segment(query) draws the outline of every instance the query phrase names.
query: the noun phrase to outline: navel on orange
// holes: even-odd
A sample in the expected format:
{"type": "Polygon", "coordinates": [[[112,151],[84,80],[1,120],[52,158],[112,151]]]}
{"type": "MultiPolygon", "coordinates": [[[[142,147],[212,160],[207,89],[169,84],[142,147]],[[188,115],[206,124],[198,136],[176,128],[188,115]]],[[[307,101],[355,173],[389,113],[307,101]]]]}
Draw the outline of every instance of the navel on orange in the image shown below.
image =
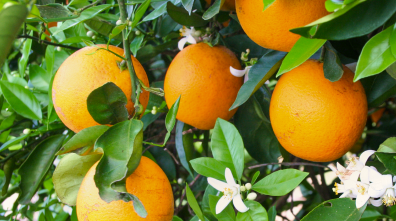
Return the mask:
{"type": "Polygon", "coordinates": [[[238,92],[243,83],[243,79],[233,76],[230,72],[230,66],[237,69],[241,69],[241,65],[235,55],[228,49],[223,46],[217,46],[211,47],[205,43],[200,43],[189,46],[180,51],[171,63],[166,74],[164,83],[165,99],[169,108],[173,105],[177,99],[181,94],[181,99],[177,116],[178,120],[203,130],[208,130],[214,127],[217,118],[228,120],[235,114],[236,110],[228,111],[235,100],[238,92]]]}
{"type": "Polygon", "coordinates": [[[325,8],[325,0],[277,0],[263,12],[264,6],[263,0],[236,0],[236,12],[241,25],[246,34],[256,43],[265,48],[288,52],[293,46],[300,36],[289,31],[291,29],[304,26],[328,14],[325,8]]]}
{"type": "MultiPolygon", "coordinates": [[[[68,128],[76,132],[88,127],[99,125],[91,116],[87,108],[87,96],[94,90],[108,82],[112,82],[118,86],[126,95],[128,102],[126,106],[130,115],[134,110],[134,105],[131,99],[132,90],[129,70],[121,70],[116,63],[123,60],[112,53],[105,50],[99,50],[95,47],[86,47],[77,51],[67,58],[56,73],[53,83],[52,92],[52,96],[55,110],[62,121],[68,128]]],[[[147,86],[149,86],[147,75],[139,61],[132,56],[133,65],[138,78],[147,86]]],[[[149,96],[149,92],[143,90],[139,100],[145,109],[148,103],[149,96]]],[[[121,56],[124,56],[124,50],[114,46],[109,46],[109,50],[114,52],[121,56]]],[[[106,47],[106,45],[98,45],[98,47],[106,47]]]]}
{"type": "Polygon", "coordinates": [[[308,60],[300,66],[281,76],[276,86],[271,99],[270,108],[270,118],[272,126],[276,136],[283,147],[292,154],[300,158],[307,160],[321,162],[328,162],[339,158],[349,151],[360,137],[365,126],[367,115],[367,102],[364,88],[360,82],[353,83],[354,74],[349,69],[345,67],[343,76],[339,81],[331,82],[324,77],[323,67],[323,63],[312,60],[308,60]]]}
{"type": "Polygon", "coordinates": [[[172,221],[174,210],[174,201],[172,189],[168,179],[160,167],[154,162],[148,158],[143,156],[138,167],[136,169],[133,174],[128,177],[126,181],[126,188],[128,192],[138,197],[144,206],[148,214],[146,218],[140,218],[134,210],[132,202],[125,202],[122,200],[107,203],[100,198],[98,189],[95,184],[94,179],[97,163],[91,167],[84,179],[79,190],[76,204],[78,220],[83,221],[164,221],[172,221]]]}

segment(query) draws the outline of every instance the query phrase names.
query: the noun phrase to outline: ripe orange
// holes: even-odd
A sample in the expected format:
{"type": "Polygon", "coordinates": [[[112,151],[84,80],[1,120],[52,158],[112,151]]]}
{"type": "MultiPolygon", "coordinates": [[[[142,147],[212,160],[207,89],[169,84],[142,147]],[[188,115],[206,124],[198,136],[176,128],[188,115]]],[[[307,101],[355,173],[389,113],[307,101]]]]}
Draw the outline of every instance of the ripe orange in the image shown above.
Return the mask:
{"type": "Polygon", "coordinates": [[[381,108],[379,109],[370,115],[372,122],[377,123],[378,123],[378,122],[381,118],[385,110],[385,108],[381,108]]]}
{"type": "MultiPolygon", "coordinates": [[[[99,125],[90,115],[87,108],[87,97],[92,91],[108,82],[113,82],[124,92],[128,100],[127,107],[129,114],[132,114],[134,110],[134,105],[131,99],[132,88],[129,71],[125,70],[121,71],[117,64],[123,60],[110,52],[103,50],[99,50],[95,47],[86,47],[75,52],[63,62],[56,74],[53,83],[52,92],[52,96],[55,110],[62,121],[68,128],[76,132],[88,127],[99,125]]],[[[132,56],[134,68],[138,77],[147,87],[149,84],[147,76],[141,64],[132,56]]],[[[149,97],[149,92],[143,90],[139,100],[145,109],[148,103],[149,97]]],[[[109,46],[110,50],[124,57],[123,49],[113,46],[109,46]]],[[[107,47],[104,45],[97,45],[100,47],[107,47]]]]}
{"type": "Polygon", "coordinates": [[[322,162],[327,162],[337,159],[345,154],[361,136],[363,130],[365,126],[367,115],[367,103],[364,88],[360,82],[353,83],[353,74],[348,68],[344,67],[344,72],[343,76],[339,81],[331,82],[324,77],[323,67],[323,63],[312,60],[308,60],[300,66],[285,74],[281,77],[276,86],[271,99],[270,108],[270,118],[273,129],[280,143],[287,151],[296,156],[306,160],[322,162]]]}
{"type": "Polygon", "coordinates": [[[126,188],[128,192],[138,197],[144,206],[148,214],[146,218],[140,218],[134,210],[132,202],[126,202],[122,200],[114,201],[107,203],[100,198],[98,189],[95,184],[94,179],[97,163],[93,165],[86,175],[79,190],[76,204],[78,220],[83,221],[136,221],[140,220],[145,221],[172,221],[174,210],[174,201],[172,189],[167,177],[160,167],[154,162],[148,158],[143,156],[138,167],[136,169],[133,174],[128,177],[126,181],[126,188]]]}
{"type": "Polygon", "coordinates": [[[304,26],[328,14],[325,8],[325,0],[277,0],[263,12],[264,6],[263,0],[236,0],[237,15],[241,25],[246,34],[256,43],[265,48],[288,52],[293,46],[300,36],[288,31],[291,29],[304,26]]]}
{"type": "MultiPolygon", "coordinates": [[[[225,0],[224,2],[223,0],[223,4],[220,9],[220,10],[225,11],[235,11],[235,0],[225,0]]],[[[211,4],[211,0],[205,0],[207,4],[208,8],[211,4]]]]}
{"type": "Polygon", "coordinates": [[[165,99],[169,108],[173,105],[177,99],[181,94],[181,99],[177,116],[177,119],[197,128],[204,130],[208,130],[213,128],[218,117],[228,120],[235,114],[236,110],[228,111],[235,100],[238,92],[243,83],[243,78],[234,77],[230,72],[230,66],[237,69],[241,69],[241,65],[235,55],[228,49],[223,46],[217,46],[211,47],[205,43],[199,43],[187,47],[177,54],[177,55],[171,63],[166,74],[164,83],[165,99]]]}

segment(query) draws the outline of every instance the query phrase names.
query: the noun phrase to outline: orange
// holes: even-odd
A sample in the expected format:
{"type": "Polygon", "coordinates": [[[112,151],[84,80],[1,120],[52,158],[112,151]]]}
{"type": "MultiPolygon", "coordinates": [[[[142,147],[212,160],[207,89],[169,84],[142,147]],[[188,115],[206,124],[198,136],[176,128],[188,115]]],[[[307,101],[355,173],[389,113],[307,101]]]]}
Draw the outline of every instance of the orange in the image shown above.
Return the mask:
{"type": "MultiPolygon", "coordinates": [[[[220,10],[225,11],[233,11],[237,10],[235,8],[235,0],[225,0],[223,4],[220,9],[220,10]]],[[[205,0],[207,4],[208,8],[211,4],[211,0],[205,0]]]]}
{"type": "Polygon", "coordinates": [[[263,0],[236,0],[236,12],[241,25],[246,34],[256,43],[263,47],[275,50],[288,52],[293,46],[300,36],[289,31],[291,29],[304,26],[328,14],[325,8],[325,0],[277,0],[263,12],[264,6],[263,0]]]}
{"type": "Polygon", "coordinates": [[[377,123],[378,123],[378,122],[382,116],[385,110],[385,108],[381,108],[379,109],[370,115],[372,122],[377,123]]]}
{"type": "Polygon", "coordinates": [[[228,111],[235,100],[238,92],[243,83],[243,78],[234,77],[230,72],[230,66],[237,69],[241,69],[241,65],[235,55],[228,49],[223,46],[217,46],[211,47],[205,43],[200,43],[188,46],[178,53],[170,65],[166,74],[164,84],[165,99],[169,108],[173,105],[177,99],[181,94],[181,99],[176,119],[202,130],[208,130],[214,128],[217,118],[228,120],[235,114],[236,110],[228,111]]]}
{"type": "Polygon", "coordinates": [[[277,83],[271,99],[270,108],[270,118],[272,126],[276,136],[283,147],[292,154],[300,158],[311,161],[326,162],[338,159],[351,149],[355,142],[360,138],[366,122],[367,116],[367,102],[364,88],[360,82],[353,83],[354,75],[348,68],[344,67],[344,73],[341,79],[335,82],[331,82],[324,77],[323,67],[323,63],[313,60],[309,60],[298,67],[283,75],[277,83]]]}
{"type": "MultiPolygon", "coordinates": [[[[55,109],[62,122],[70,129],[77,133],[81,130],[88,127],[99,125],[91,116],[87,108],[87,96],[94,90],[108,82],[112,82],[118,86],[125,94],[127,98],[127,108],[130,115],[134,110],[134,105],[131,99],[132,88],[129,71],[125,70],[121,71],[117,64],[123,60],[112,53],[105,50],[99,50],[95,47],[86,47],[75,52],[63,62],[56,74],[53,82],[52,93],[52,97],[55,109]]],[[[137,59],[132,56],[133,65],[139,80],[140,78],[147,87],[149,82],[145,71],[137,59]]],[[[142,105],[146,108],[149,98],[149,92],[143,91],[139,100],[142,105]]],[[[113,46],[109,46],[109,49],[119,55],[124,56],[123,49],[113,46]]],[[[104,45],[97,45],[100,47],[107,47],[104,45]]]]}
{"type": "Polygon", "coordinates": [[[80,221],[161,221],[172,221],[174,210],[174,201],[172,189],[167,177],[161,168],[154,162],[148,158],[143,156],[138,167],[136,169],[133,174],[128,177],[126,181],[126,188],[128,192],[138,197],[144,206],[148,214],[146,218],[141,218],[134,210],[132,202],[126,202],[122,200],[114,201],[107,203],[100,198],[98,189],[95,184],[94,179],[97,163],[93,165],[86,175],[82,183],[78,193],[76,206],[78,219],[80,221]]]}
{"type": "Polygon", "coordinates": [[[48,25],[48,29],[46,29],[45,32],[46,36],[47,34],[46,38],[49,42],[50,41],[52,40],[47,36],[50,36],[51,35],[48,30],[49,28],[54,27],[58,26],[57,25],[57,22],[49,22],[48,25]]]}

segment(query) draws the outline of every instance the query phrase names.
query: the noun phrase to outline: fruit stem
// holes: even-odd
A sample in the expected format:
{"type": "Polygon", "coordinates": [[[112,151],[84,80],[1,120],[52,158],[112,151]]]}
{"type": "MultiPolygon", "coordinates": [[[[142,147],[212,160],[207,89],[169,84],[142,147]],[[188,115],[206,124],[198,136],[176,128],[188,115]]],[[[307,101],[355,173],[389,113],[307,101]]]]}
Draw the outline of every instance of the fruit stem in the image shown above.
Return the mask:
{"type": "MultiPolygon", "coordinates": [[[[123,45],[127,63],[127,66],[130,74],[132,89],[132,94],[131,98],[134,103],[135,107],[139,105],[139,99],[141,91],[141,87],[135,72],[132,61],[131,56],[131,52],[129,46],[130,44],[128,36],[128,31],[129,30],[125,29],[122,31],[123,41],[123,45]]],[[[118,0],[118,3],[120,11],[120,18],[123,24],[127,21],[127,15],[126,6],[124,0],[118,0]]]]}

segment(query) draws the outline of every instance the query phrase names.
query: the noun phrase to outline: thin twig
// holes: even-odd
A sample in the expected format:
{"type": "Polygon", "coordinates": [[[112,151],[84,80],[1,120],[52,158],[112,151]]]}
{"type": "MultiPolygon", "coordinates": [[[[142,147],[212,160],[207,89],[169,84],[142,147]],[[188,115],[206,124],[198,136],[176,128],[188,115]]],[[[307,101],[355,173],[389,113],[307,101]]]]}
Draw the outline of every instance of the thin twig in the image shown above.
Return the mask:
{"type": "Polygon", "coordinates": [[[170,151],[166,148],[164,148],[164,152],[165,150],[173,159],[177,165],[180,165],[180,163],[171,151],[170,151]]]}
{"type": "Polygon", "coordinates": [[[309,166],[318,167],[327,168],[331,169],[327,166],[326,166],[318,164],[311,163],[305,162],[284,162],[280,163],[272,163],[260,164],[248,167],[248,169],[252,169],[256,168],[263,167],[271,165],[277,165],[294,166],[309,166]]]}
{"type": "Polygon", "coordinates": [[[293,189],[290,195],[291,199],[291,209],[290,209],[292,214],[295,218],[297,221],[301,221],[300,220],[295,214],[293,210],[294,206],[293,203],[294,205],[293,194],[294,190],[293,189]]]}
{"type": "Polygon", "coordinates": [[[57,46],[64,48],[66,48],[74,50],[78,50],[81,48],[65,45],[61,44],[48,41],[44,40],[42,40],[39,38],[33,36],[27,35],[19,35],[18,38],[27,38],[32,39],[36,41],[41,44],[57,46]]]}
{"type": "MultiPolygon", "coordinates": [[[[178,207],[175,210],[175,214],[176,214],[181,211],[181,210],[184,206],[183,207],[182,203],[186,195],[186,191],[184,190],[182,190],[183,193],[180,199],[180,203],[178,207]]],[[[201,176],[199,173],[189,185],[189,187],[192,187],[195,183],[200,177],[201,176]]]]}

